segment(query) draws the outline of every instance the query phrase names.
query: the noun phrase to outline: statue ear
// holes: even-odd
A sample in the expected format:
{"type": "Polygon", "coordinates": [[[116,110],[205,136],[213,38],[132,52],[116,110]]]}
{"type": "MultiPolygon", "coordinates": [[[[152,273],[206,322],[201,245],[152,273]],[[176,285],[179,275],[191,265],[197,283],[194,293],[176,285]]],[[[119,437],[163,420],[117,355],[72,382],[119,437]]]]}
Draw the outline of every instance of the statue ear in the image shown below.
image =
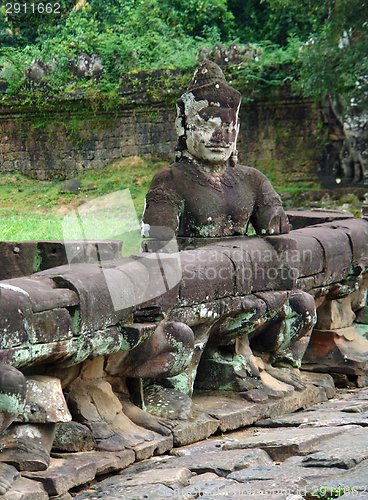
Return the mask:
{"type": "Polygon", "coordinates": [[[179,138],[183,137],[185,136],[186,128],[186,122],[185,109],[183,101],[180,99],[176,102],[177,116],[175,120],[175,126],[176,132],[179,138]]]}

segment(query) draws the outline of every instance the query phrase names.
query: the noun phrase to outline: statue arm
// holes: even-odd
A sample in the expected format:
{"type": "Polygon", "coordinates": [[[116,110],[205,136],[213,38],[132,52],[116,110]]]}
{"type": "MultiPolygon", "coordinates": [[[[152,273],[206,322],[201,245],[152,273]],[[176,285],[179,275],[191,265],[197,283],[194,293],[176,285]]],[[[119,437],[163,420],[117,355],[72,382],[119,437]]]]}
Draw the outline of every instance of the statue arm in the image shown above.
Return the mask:
{"type": "Polygon", "coordinates": [[[145,200],[145,207],[142,220],[142,237],[164,241],[170,240],[176,236],[179,226],[182,201],[174,186],[174,180],[171,171],[164,168],[164,171],[160,171],[153,179],[145,200]]]}
{"type": "Polygon", "coordinates": [[[266,177],[262,175],[261,181],[258,185],[259,187],[253,212],[250,220],[257,234],[261,235],[284,234],[290,232],[289,222],[286,214],[282,207],[282,202],[280,197],[276,192],[266,177]]]}

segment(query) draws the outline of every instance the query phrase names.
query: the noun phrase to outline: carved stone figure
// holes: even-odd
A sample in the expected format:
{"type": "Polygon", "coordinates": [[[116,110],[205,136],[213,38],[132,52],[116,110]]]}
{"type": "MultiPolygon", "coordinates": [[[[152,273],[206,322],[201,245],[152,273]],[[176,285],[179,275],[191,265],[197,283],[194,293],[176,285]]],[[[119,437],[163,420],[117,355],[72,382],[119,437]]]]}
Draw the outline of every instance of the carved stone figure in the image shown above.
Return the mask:
{"type": "Polygon", "coordinates": [[[349,106],[341,97],[334,97],[329,95],[325,97],[323,109],[324,121],[328,124],[330,141],[324,147],[319,158],[318,175],[320,182],[328,187],[345,186],[367,186],[368,168],[368,119],[367,114],[363,106],[351,99],[349,106]]]}
{"type": "MultiPolygon", "coordinates": [[[[238,113],[242,95],[228,85],[222,71],[215,63],[205,60],[197,70],[187,90],[177,102],[176,127],[178,138],[176,163],[156,173],[147,194],[142,229],[143,235],[147,238],[146,249],[154,251],[164,246],[166,241],[175,236],[182,239],[182,247],[194,240],[198,243],[203,238],[216,238],[243,236],[247,234],[250,222],[258,235],[275,235],[289,232],[288,219],[282,207],[281,200],[266,177],[259,170],[237,164],[236,144],[239,128],[238,113]]],[[[300,389],[302,385],[297,379],[275,369],[268,362],[298,368],[308,343],[308,337],[315,321],[315,308],[313,296],[299,290],[280,300],[274,300],[271,294],[245,301],[240,311],[234,311],[209,327],[204,340],[201,332],[201,344],[207,347],[202,360],[213,358],[214,345],[231,345],[235,350],[235,355],[241,356],[240,367],[233,364],[236,382],[234,386],[242,390],[262,387],[272,392],[271,375],[300,389]],[[255,358],[249,345],[249,341],[266,362],[267,377],[264,363],[255,358]]],[[[196,355],[192,370],[196,371],[200,356],[196,355]]],[[[274,381],[274,387],[282,387],[274,381]]],[[[193,381],[193,373],[189,378],[193,381]]]]}

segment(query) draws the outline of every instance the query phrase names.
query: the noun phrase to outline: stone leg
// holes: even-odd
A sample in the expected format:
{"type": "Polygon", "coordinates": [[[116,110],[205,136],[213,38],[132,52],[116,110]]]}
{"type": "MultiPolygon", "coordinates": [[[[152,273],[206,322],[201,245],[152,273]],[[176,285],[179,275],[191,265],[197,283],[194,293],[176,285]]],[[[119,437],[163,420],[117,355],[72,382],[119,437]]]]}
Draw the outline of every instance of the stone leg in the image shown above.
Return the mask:
{"type": "Polygon", "coordinates": [[[259,352],[267,352],[271,353],[270,361],[272,366],[289,368],[287,367],[300,368],[303,356],[308,344],[311,331],[316,321],[316,314],[314,298],[309,294],[302,291],[292,293],[288,300],[272,319],[266,323],[254,333],[250,343],[252,350],[259,352]]]}
{"type": "MultiPolygon", "coordinates": [[[[201,361],[196,381],[196,387],[203,389],[216,389],[246,391],[250,394],[256,391],[255,399],[260,398],[259,391],[264,391],[266,397],[280,397],[284,394],[295,390],[302,390],[306,387],[299,375],[298,369],[309,340],[310,333],[316,319],[315,312],[315,305],[313,297],[306,292],[293,292],[290,296],[271,294],[257,294],[257,298],[260,302],[262,314],[257,306],[258,313],[254,314],[250,321],[244,322],[239,321],[245,313],[243,311],[225,321],[219,330],[226,329],[225,334],[229,339],[234,325],[238,324],[237,337],[233,343],[223,347],[208,346],[201,361]]],[[[252,311],[258,302],[253,301],[252,311]]]]}
{"type": "Polygon", "coordinates": [[[0,364],[0,434],[4,431],[23,410],[26,402],[26,379],[22,373],[11,365],[4,364],[0,364]]]}
{"type": "Polygon", "coordinates": [[[86,362],[80,376],[71,384],[69,392],[69,401],[73,412],[76,419],[90,427],[95,437],[98,450],[114,451],[136,446],[144,442],[153,440],[155,436],[151,431],[157,432],[163,435],[170,435],[170,430],[165,421],[157,419],[136,406],[129,401],[129,393],[126,383],[126,377],[135,379],[140,378],[169,377],[182,372],[189,364],[193,353],[194,337],[192,330],[184,324],[179,322],[169,322],[159,324],[154,332],[146,341],[141,343],[131,351],[120,351],[110,356],[97,366],[98,360],[94,360],[95,369],[90,368],[92,362],[86,362]]]}
{"type": "Polygon", "coordinates": [[[14,481],[19,474],[19,473],[15,467],[6,463],[0,463],[0,495],[3,495],[11,488],[14,481]]]}
{"type": "MultiPolygon", "coordinates": [[[[8,428],[17,416],[23,411],[26,400],[26,379],[22,373],[10,365],[4,364],[0,364],[0,434],[2,434],[6,428],[8,428]]],[[[14,480],[19,474],[16,468],[12,465],[5,463],[0,463],[0,495],[4,495],[11,487],[14,480]]]]}

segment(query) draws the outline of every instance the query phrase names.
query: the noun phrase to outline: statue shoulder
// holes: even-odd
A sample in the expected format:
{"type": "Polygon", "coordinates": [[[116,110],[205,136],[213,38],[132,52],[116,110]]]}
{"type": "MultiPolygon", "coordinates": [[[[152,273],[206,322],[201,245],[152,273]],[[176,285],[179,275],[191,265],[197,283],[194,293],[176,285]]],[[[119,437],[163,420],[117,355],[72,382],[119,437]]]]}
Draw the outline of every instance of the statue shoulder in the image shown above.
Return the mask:
{"type": "Polygon", "coordinates": [[[175,180],[178,174],[178,171],[177,164],[175,163],[171,165],[163,168],[158,171],[154,176],[151,182],[151,187],[154,186],[164,185],[168,184],[172,184],[175,180]]]}
{"type": "Polygon", "coordinates": [[[258,199],[267,204],[281,204],[281,199],[273,187],[271,183],[265,174],[253,167],[246,166],[240,165],[236,165],[237,170],[243,174],[246,179],[249,186],[255,194],[258,199]]]}
{"type": "Polygon", "coordinates": [[[258,182],[260,181],[264,181],[265,180],[269,182],[266,176],[260,171],[253,167],[237,164],[235,167],[238,171],[239,172],[248,177],[250,178],[248,179],[253,179],[258,182]]]}

